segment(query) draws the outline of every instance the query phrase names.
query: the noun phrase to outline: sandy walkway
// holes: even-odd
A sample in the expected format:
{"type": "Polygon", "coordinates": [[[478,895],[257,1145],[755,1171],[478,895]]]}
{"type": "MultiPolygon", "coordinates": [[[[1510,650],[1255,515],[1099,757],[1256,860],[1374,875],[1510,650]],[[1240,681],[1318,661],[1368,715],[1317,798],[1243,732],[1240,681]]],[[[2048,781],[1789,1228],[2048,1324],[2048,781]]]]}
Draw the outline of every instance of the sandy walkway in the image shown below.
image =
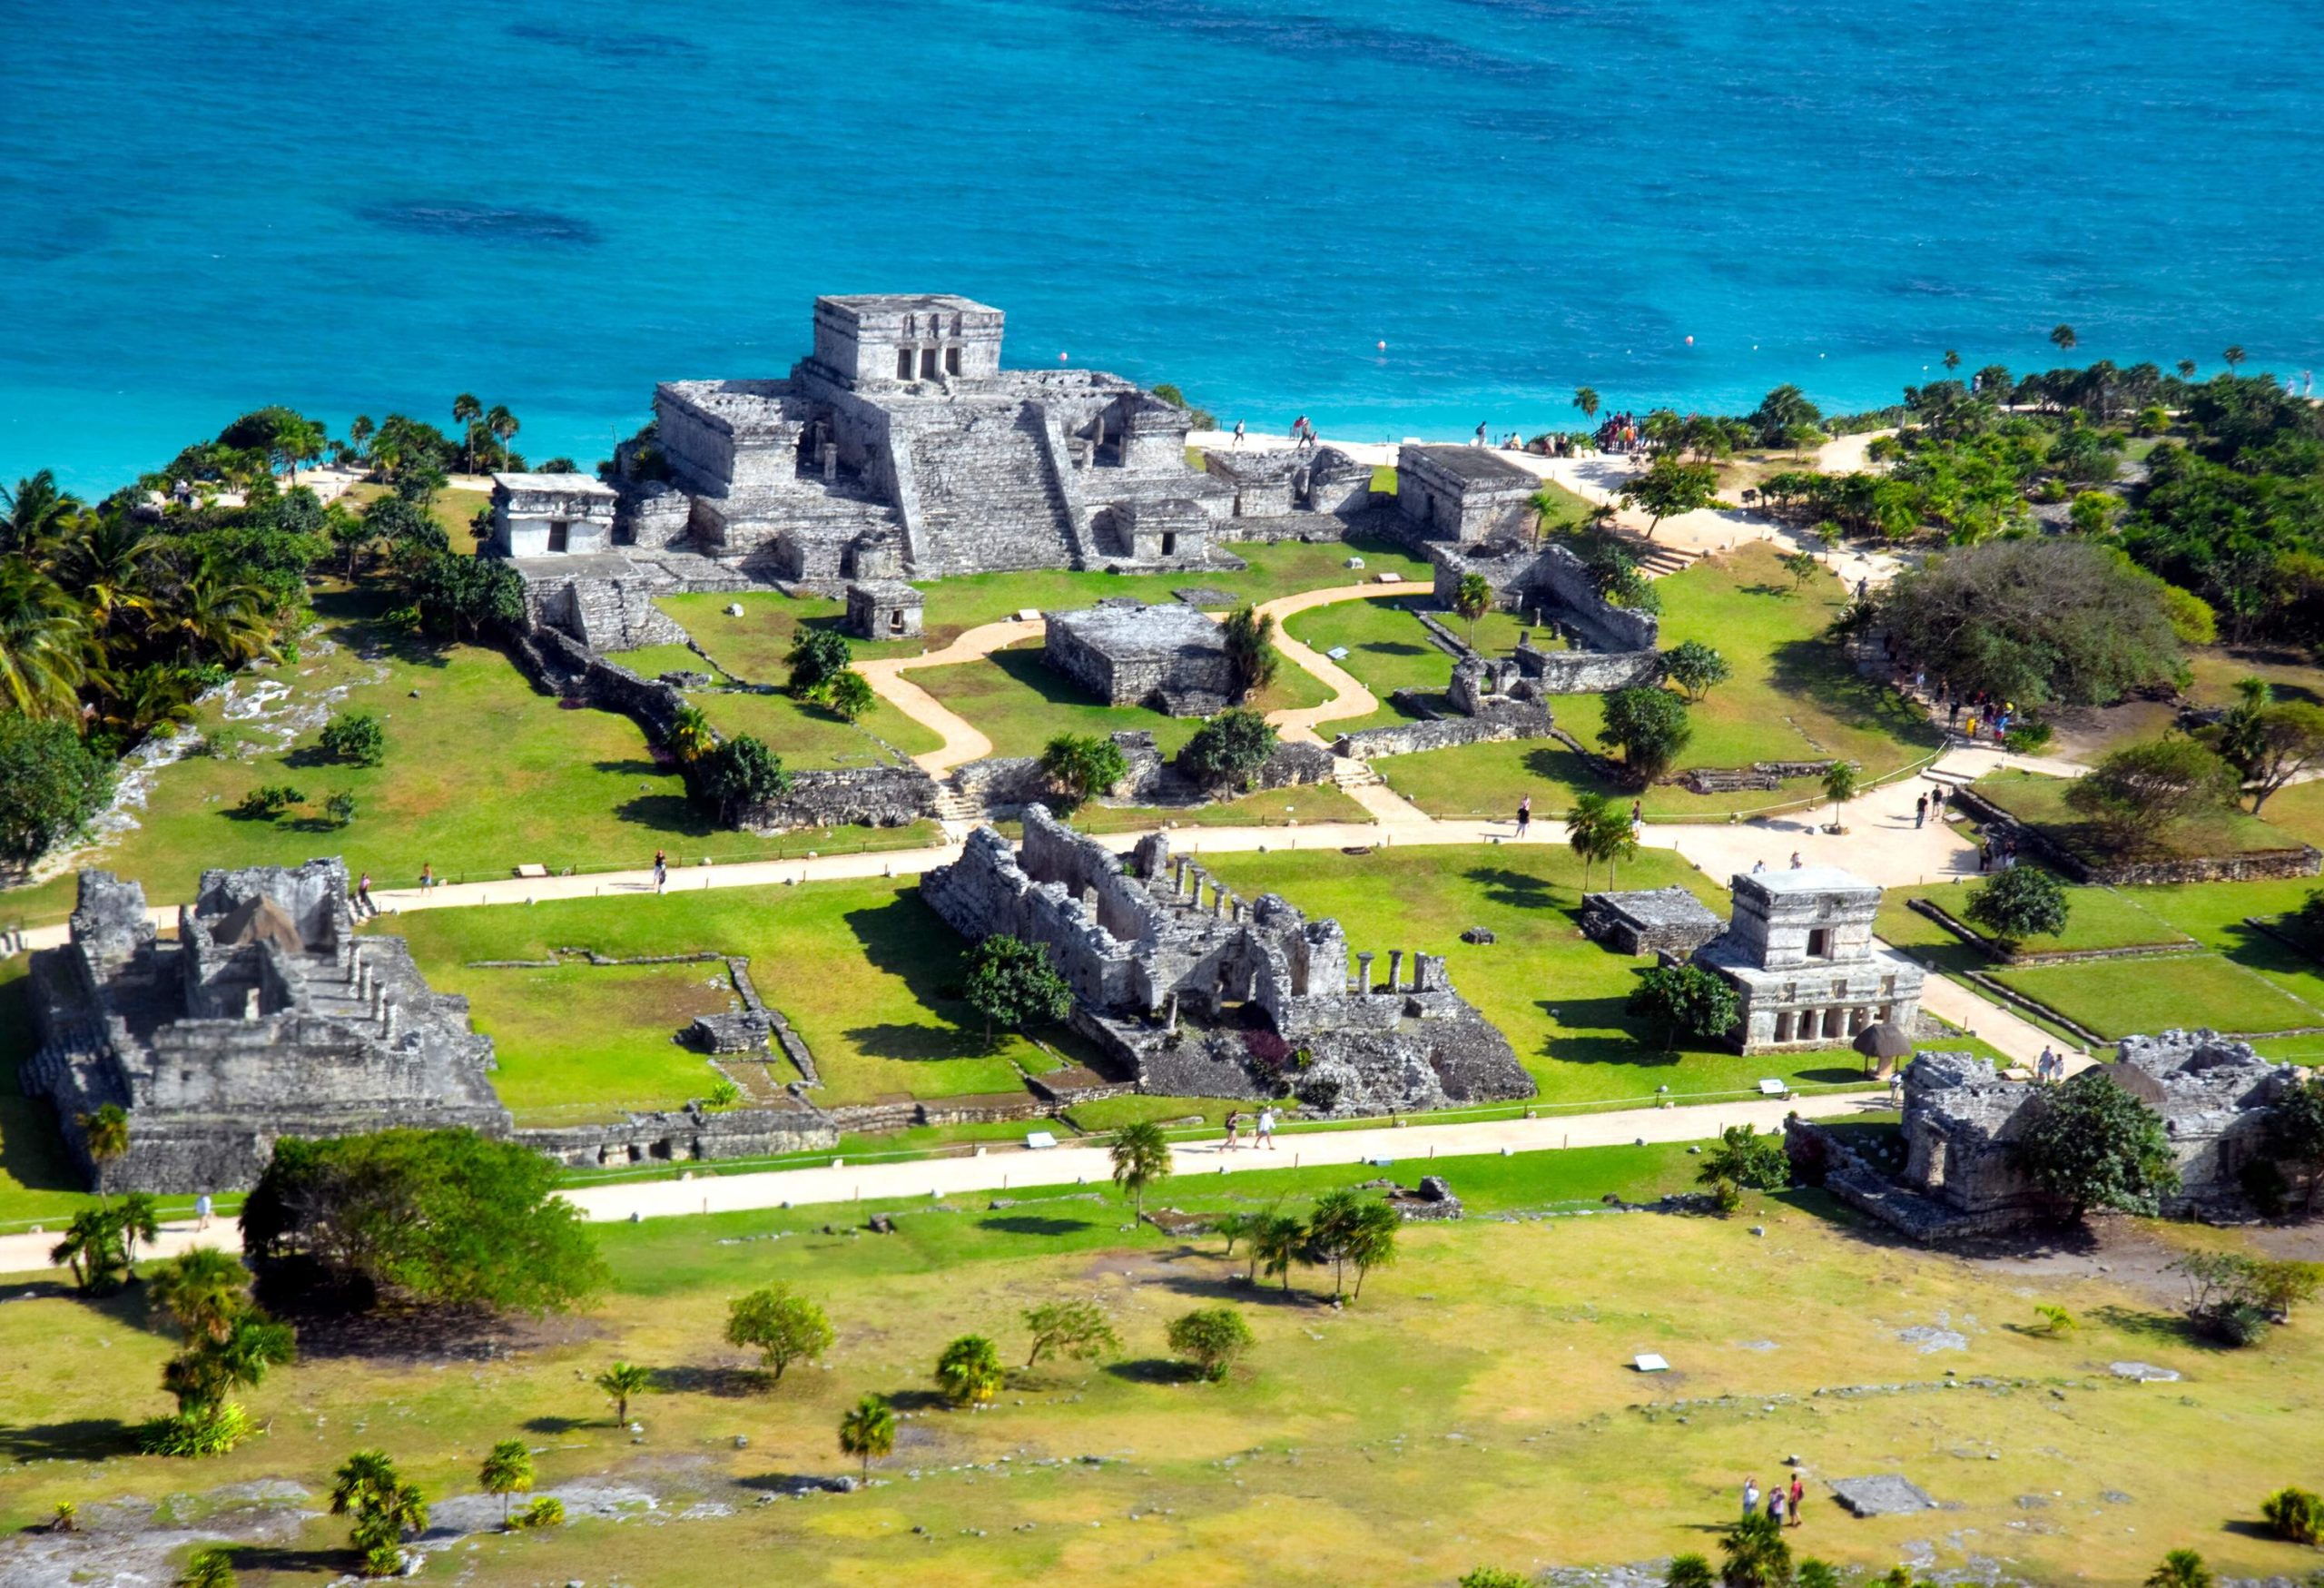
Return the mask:
{"type": "Polygon", "coordinates": [[[1041,621],[1011,619],[980,626],[968,630],[941,650],[913,656],[860,661],[855,666],[878,694],[919,723],[938,733],[944,741],[939,748],[912,757],[921,768],[939,777],[957,766],[991,755],[993,747],[989,738],[917,685],[902,676],[907,671],[972,662],[1043,633],[1041,621]]]}

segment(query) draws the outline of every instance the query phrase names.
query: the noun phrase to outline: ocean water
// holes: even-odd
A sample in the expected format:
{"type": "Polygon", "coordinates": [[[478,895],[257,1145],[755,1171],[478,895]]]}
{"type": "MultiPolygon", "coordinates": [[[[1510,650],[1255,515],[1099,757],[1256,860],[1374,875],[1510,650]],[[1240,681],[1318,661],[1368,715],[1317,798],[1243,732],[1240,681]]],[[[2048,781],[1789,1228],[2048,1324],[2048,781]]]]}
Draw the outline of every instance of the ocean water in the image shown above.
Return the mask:
{"type": "Polygon", "coordinates": [[[644,419],[657,379],[783,373],[805,347],[817,291],[960,291],[1009,311],[1009,364],[1087,363],[1180,386],[1226,419],[1276,431],[1304,410],[1330,433],[1368,439],[1571,424],[1571,390],[1590,382],[1613,405],[1742,408],[1784,379],[1843,409],[1888,400],[1952,346],[1970,362],[2048,367],[2052,323],[2077,326],[2076,359],[2217,360],[2230,341],[2273,371],[2324,365],[2324,281],[2314,225],[2324,184],[2324,6],[2312,0],[1098,0],[506,1],[491,5],[337,0],[251,8],[171,0],[0,0],[12,63],[0,106],[0,479],[49,466],[79,489],[108,489],[255,404],[283,400],[330,420],[400,408],[441,423],[462,389],[518,413],[522,450],[596,459],[644,419]]]}

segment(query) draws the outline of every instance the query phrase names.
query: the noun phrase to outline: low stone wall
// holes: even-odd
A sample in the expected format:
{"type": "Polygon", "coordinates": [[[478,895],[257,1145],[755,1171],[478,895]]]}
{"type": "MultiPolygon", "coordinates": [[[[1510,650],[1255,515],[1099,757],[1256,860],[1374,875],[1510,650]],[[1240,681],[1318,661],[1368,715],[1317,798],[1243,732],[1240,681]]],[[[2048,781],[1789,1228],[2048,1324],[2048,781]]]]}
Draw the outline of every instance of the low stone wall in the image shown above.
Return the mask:
{"type": "Polygon", "coordinates": [[[1051,791],[1049,782],[1037,757],[991,757],[961,764],[949,773],[949,779],[965,797],[977,804],[990,815],[1004,814],[1045,798],[1051,791]]]}
{"type": "Polygon", "coordinates": [[[1488,716],[1445,715],[1412,723],[1390,725],[1342,735],[1334,742],[1333,752],[1339,756],[1368,760],[1381,756],[1413,754],[1471,745],[1550,737],[1552,726],[1551,715],[1546,707],[1513,702],[1488,716]]]}
{"type": "Polygon", "coordinates": [[[934,779],[914,764],[793,773],[789,794],[750,809],[738,824],[745,830],[763,833],[812,826],[900,826],[935,815],[940,791],[934,779]]]}
{"type": "Polygon", "coordinates": [[[682,692],[669,684],[645,678],[606,658],[557,628],[537,624],[525,630],[507,633],[503,637],[518,668],[543,692],[583,700],[594,707],[630,716],[656,743],[665,740],[684,701],[682,692]]]}
{"type": "Polygon", "coordinates": [[[1834,763],[1829,759],[1821,761],[1755,763],[1748,766],[1734,768],[1690,768],[1663,782],[1676,784],[1698,794],[1748,791],[1776,792],[1786,780],[1809,776],[1821,777],[1834,763]]]}
{"type": "Polygon", "coordinates": [[[793,1108],[760,1108],[637,1114],[617,1122],[574,1128],[519,1129],[513,1139],[573,1168],[660,1161],[714,1161],[828,1149],[837,1145],[839,1130],[831,1116],[803,1103],[793,1108]]]}
{"type": "Polygon", "coordinates": [[[844,1106],[829,1110],[829,1118],[842,1131],[865,1134],[884,1133],[913,1128],[1019,1121],[1048,1117],[1053,1110],[1051,1105],[1029,1092],[1019,1095],[974,1097],[930,1100],[844,1106]]]}
{"type": "Polygon", "coordinates": [[[1659,685],[1664,675],[1663,657],[1657,650],[1600,651],[1583,649],[1540,651],[1521,646],[1515,654],[1524,675],[1536,680],[1544,695],[1603,693],[1622,688],[1659,685]]]}
{"type": "Polygon", "coordinates": [[[1955,789],[1953,804],[1984,826],[1999,828],[2017,837],[2021,851],[2075,881],[2115,886],[2150,885],[2221,881],[2283,880],[2318,875],[2324,867],[2324,853],[2308,845],[2222,856],[2198,856],[2160,861],[2087,861],[2039,828],[2023,822],[1966,784],[1955,789]]]}

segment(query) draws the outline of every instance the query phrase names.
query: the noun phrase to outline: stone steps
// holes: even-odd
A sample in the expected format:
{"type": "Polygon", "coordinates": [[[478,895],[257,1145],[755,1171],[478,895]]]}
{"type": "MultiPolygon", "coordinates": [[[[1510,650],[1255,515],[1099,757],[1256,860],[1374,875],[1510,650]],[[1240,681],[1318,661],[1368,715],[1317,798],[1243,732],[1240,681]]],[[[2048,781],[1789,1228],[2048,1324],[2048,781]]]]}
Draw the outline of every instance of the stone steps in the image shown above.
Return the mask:
{"type": "Polygon", "coordinates": [[[1334,784],[1344,789],[1371,786],[1384,786],[1385,781],[1367,761],[1359,757],[1344,756],[1334,758],[1331,774],[1334,784]]]}
{"type": "Polygon", "coordinates": [[[913,436],[908,454],[913,471],[926,571],[1019,570],[1073,567],[1078,559],[1070,515],[1044,454],[1038,414],[1023,411],[1011,415],[982,413],[913,436]]]}

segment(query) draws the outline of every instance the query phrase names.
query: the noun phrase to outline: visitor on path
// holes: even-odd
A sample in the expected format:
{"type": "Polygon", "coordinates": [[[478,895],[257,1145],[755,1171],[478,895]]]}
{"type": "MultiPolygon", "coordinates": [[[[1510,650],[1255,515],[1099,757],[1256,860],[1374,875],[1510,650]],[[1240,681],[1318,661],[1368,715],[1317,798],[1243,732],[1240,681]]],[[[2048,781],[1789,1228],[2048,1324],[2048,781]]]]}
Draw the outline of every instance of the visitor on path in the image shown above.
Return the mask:
{"type": "Polygon", "coordinates": [[[1246,433],[1244,420],[1237,419],[1233,427],[1231,447],[1237,449],[1242,447],[1246,433]]]}
{"type": "Polygon", "coordinates": [[[2002,870],[2006,872],[2014,869],[2018,861],[2018,845],[2014,833],[2005,837],[2004,841],[2002,863],[2002,870]]]}
{"type": "Polygon", "coordinates": [[[423,863],[419,879],[420,889],[424,893],[433,889],[438,884],[432,872],[432,863],[423,863]]]}
{"type": "Polygon", "coordinates": [[[379,911],[370,896],[371,879],[366,871],[359,877],[356,893],[357,918],[376,917],[379,911]]]}
{"type": "Polygon", "coordinates": [[[1275,1117],[1273,1108],[1262,1107],[1258,1118],[1256,1145],[1272,1150],[1275,1146],[1275,1117]]]}
{"type": "Polygon", "coordinates": [[[1943,818],[1943,809],[1945,802],[1946,793],[1945,785],[1939,784],[1932,790],[1930,794],[1932,817],[1941,822],[1943,818]]]}
{"type": "Polygon", "coordinates": [[[1789,869],[1796,870],[1804,869],[1804,861],[1801,853],[1796,851],[1791,853],[1789,863],[1789,869]]]}
{"type": "Polygon", "coordinates": [[[208,1192],[198,1194],[195,1204],[196,1231],[205,1230],[209,1228],[213,1213],[212,1198],[208,1192]]]}
{"type": "Polygon", "coordinates": [[[1987,837],[1981,841],[1979,847],[1979,871],[1981,874],[1989,873],[1992,869],[1994,859],[1994,847],[1991,838],[1987,837]]]}
{"type": "Polygon", "coordinates": [[[1531,796],[1528,794],[1521,798],[1516,816],[1516,835],[1521,840],[1525,836],[1530,825],[1531,818],[1531,796]]]}
{"type": "Polygon", "coordinates": [[[1930,801],[1927,793],[1923,793],[1916,799],[1915,808],[1915,826],[1917,831],[1924,826],[1927,816],[1930,801]]]}
{"type": "Polygon", "coordinates": [[[1764,873],[1767,868],[1764,859],[1756,859],[1751,868],[1751,874],[1759,874],[1764,873]]]}
{"type": "Polygon", "coordinates": [[[1747,1519],[1758,1514],[1760,1492],[1754,1477],[1747,1476],[1742,1490],[1742,1514],[1747,1519]]]}
{"type": "Polygon", "coordinates": [[[653,890],[658,894],[665,892],[667,873],[665,851],[656,848],[653,864],[653,890]]]}
{"type": "Polygon", "coordinates": [[[2037,1080],[2043,1083],[2050,1082],[2056,1060],[2053,1050],[2046,1043],[2037,1060],[2036,1073],[2037,1080]]]}
{"type": "Polygon", "coordinates": [[[1643,842],[1643,824],[1642,801],[1634,800],[1630,823],[1633,842],[1643,842]]]}
{"type": "Polygon", "coordinates": [[[1785,1489],[1779,1484],[1769,1491],[1767,1501],[1767,1514],[1777,1528],[1783,1527],[1786,1522],[1787,1496],[1785,1489]]]}
{"type": "Polygon", "coordinates": [[[1242,1125],[1242,1115],[1239,1110],[1230,1110],[1225,1119],[1226,1137],[1222,1150],[1236,1150],[1240,1145],[1239,1137],[1242,1125]]]}
{"type": "Polygon", "coordinates": [[[1303,414],[1295,419],[1292,428],[1292,436],[1295,451],[1305,451],[1312,443],[1312,433],[1309,429],[1307,417],[1303,414]]]}
{"type": "Polygon", "coordinates": [[[1480,421],[1475,429],[1472,443],[1472,446],[1482,448],[1487,444],[1488,425],[1483,421],[1480,421]]]}
{"type": "Polygon", "coordinates": [[[1789,1525],[1796,1527],[1800,1524],[1802,1503],[1804,1498],[1804,1484],[1796,1473],[1788,1488],[1788,1500],[1789,1525]]]}

